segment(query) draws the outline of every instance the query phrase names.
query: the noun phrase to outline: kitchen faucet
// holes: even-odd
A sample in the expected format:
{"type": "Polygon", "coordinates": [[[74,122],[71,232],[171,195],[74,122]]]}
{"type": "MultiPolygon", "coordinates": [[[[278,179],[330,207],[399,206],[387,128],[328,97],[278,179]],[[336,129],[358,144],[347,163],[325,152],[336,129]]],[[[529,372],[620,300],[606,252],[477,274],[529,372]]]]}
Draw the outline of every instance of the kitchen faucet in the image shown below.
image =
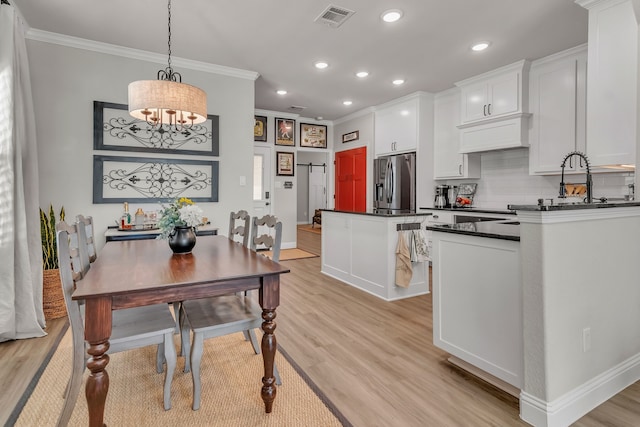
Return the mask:
{"type": "Polygon", "coordinates": [[[590,170],[590,166],[589,161],[587,157],[583,152],[573,151],[566,155],[561,164],[562,172],[559,193],[559,198],[566,198],[566,192],[564,180],[564,171],[567,160],[573,156],[577,156],[584,160],[586,164],[586,171],[587,175],[586,180],[586,189],[587,193],[586,200],[587,203],[592,203],[592,178],[590,170]]]}

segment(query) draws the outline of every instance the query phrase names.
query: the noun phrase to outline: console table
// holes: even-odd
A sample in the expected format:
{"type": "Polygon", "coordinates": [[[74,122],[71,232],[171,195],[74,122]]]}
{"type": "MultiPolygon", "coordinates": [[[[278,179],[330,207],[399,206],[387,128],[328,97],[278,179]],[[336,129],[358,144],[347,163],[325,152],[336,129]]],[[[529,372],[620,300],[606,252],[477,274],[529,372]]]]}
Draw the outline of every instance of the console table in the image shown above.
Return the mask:
{"type": "MultiPolygon", "coordinates": [[[[142,240],[155,239],[160,233],[160,229],[122,231],[115,226],[109,227],[105,233],[106,242],[115,241],[142,240]]],[[[208,224],[200,227],[197,228],[196,236],[204,236],[217,235],[218,228],[208,224]]]]}

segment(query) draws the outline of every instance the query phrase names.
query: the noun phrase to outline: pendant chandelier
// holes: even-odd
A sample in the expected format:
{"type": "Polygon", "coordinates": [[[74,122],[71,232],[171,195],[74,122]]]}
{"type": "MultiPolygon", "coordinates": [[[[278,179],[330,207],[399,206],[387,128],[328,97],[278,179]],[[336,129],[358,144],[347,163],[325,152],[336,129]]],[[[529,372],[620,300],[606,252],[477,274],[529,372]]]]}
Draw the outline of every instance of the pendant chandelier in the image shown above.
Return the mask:
{"type": "Polygon", "coordinates": [[[157,80],[143,80],[130,83],[128,87],[128,106],[130,115],[137,119],[146,121],[149,125],[160,128],[164,125],[179,131],[205,121],[207,117],[207,109],[206,92],[194,86],[182,83],[181,75],[173,70],[171,64],[171,0],[168,0],[168,67],[158,71],[157,80]]]}

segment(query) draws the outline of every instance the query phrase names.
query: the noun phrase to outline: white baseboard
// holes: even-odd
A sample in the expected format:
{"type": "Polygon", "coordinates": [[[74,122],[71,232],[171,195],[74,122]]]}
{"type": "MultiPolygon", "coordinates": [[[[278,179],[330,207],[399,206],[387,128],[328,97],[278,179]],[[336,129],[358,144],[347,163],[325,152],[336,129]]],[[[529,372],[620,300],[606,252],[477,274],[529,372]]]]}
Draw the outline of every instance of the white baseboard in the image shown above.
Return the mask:
{"type": "Polygon", "coordinates": [[[538,427],[564,427],[568,426],[601,404],[640,379],[640,352],[616,366],[593,378],[579,387],[551,402],[544,401],[523,391],[520,395],[520,418],[532,425],[538,427]]]}

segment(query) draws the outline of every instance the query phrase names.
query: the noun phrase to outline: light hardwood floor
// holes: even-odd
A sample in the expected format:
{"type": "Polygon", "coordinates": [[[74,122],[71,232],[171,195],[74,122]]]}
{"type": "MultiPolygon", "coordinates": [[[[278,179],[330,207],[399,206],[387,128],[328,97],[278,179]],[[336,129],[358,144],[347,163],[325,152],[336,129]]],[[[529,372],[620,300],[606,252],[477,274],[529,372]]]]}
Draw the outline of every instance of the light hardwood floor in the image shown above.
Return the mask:
{"type": "Polygon", "coordinates": [[[67,317],[48,321],[46,331],[48,335],[44,337],[11,341],[0,343],[0,384],[2,384],[2,392],[0,392],[0,425],[12,425],[7,423],[14,409],[20,400],[32,379],[42,365],[43,361],[47,359],[50,352],[57,344],[62,332],[67,326],[67,317]]]}
{"type": "MultiPolygon", "coordinates": [[[[281,304],[277,311],[277,341],[352,424],[357,427],[386,426],[410,427],[415,426],[525,426],[520,419],[517,399],[454,367],[446,361],[448,355],[432,345],[432,311],[430,294],[394,302],[386,302],[321,274],[320,257],[282,262],[291,269],[291,273],[282,276],[281,304]]],[[[640,425],[640,384],[636,383],[579,420],[575,425],[581,427],[634,427],[640,425]]],[[[24,363],[24,359],[2,350],[6,344],[0,344],[0,381],[7,390],[18,389],[11,380],[6,381],[6,374],[24,363]]],[[[24,344],[26,354],[30,354],[29,345],[34,351],[40,346],[34,339],[24,344]]],[[[38,366],[37,360],[42,355],[32,354],[29,361],[30,366],[38,366]]]]}

